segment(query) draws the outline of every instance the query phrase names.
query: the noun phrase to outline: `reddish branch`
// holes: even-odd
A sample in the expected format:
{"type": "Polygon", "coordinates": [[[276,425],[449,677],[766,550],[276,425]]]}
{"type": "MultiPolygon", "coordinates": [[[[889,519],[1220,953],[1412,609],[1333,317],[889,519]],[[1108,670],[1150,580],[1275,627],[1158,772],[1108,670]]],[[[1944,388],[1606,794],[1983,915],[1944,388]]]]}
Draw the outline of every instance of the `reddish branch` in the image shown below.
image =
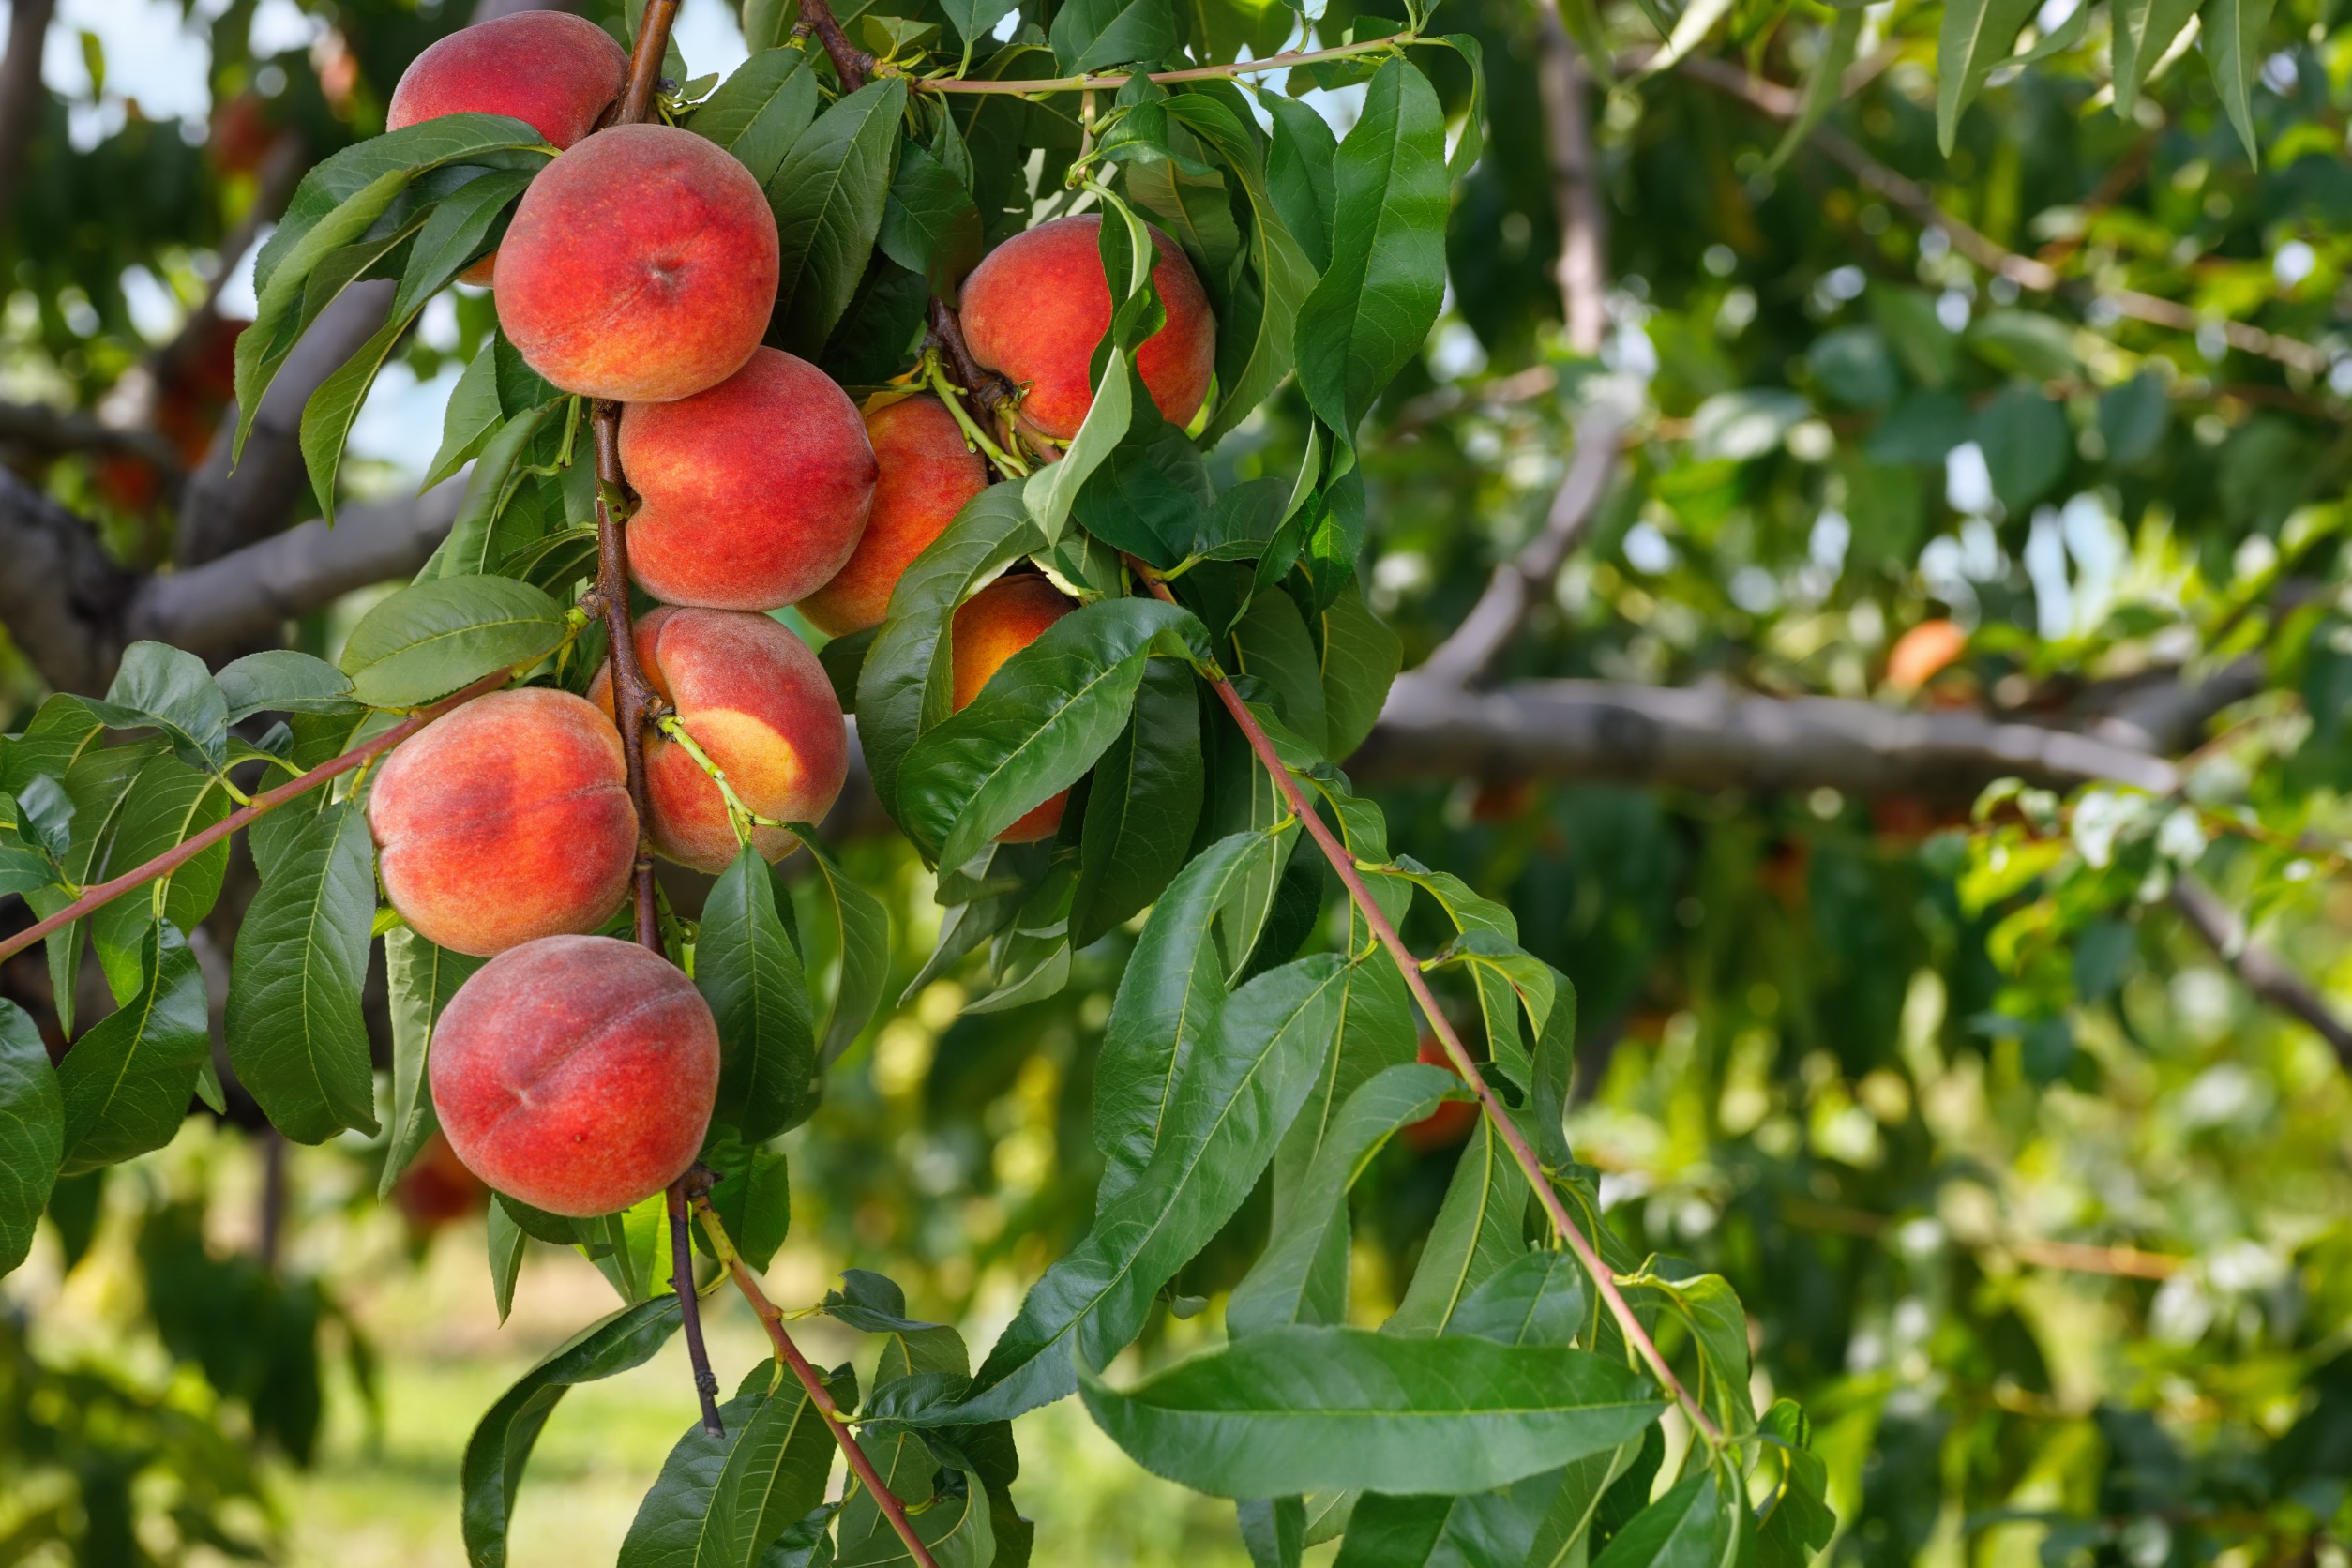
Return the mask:
{"type": "Polygon", "coordinates": [[[803,0],[802,21],[817,37],[833,64],[843,92],[852,92],[865,85],[877,62],[873,55],[857,48],[849,40],[826,0],[803,0]]]}
{"type": "Polygon", "coordinates": [[[393,747],[436,717],[474,699],[498,689],[513,678],[514,671],[502,668],[453,695],[421,710],[382,734],[279,786],[253,797],[249,804],[166,852],[109,882],[93,886],[63,910],[0,942],[1,962],[125,894],[166,875],[272,809],[358,767],[393,747]]]}
{"type": "Polygon", "coordinates": [[[707,1197],[707,1172],[701,1172],[702,1180],[688,1177],[695,1186],[692,1200],[716,1250],[719,1252],[739,1290],[750,1304],[769,1335],[777,1356],[790,1366],[842,1450],[857,1480],[866,1486],[919,1568],[937,1568],[936,1560],[914,1530],[901,1503],[890,1490],[848,1429],[837,1405],[833,1401],[819,1373],[801,1352],[784,1326],[782,1310],[767,1298],[759,1282],[735,1251],[707,1197]]]}
{"type": "MultiPolygon", "coordinates": [[[[1321,819],[1234,686],[1220,675],[1210,679],[1217,696],[1309,835],[1313,837],[1372,931],[1392,957],[1455,1068],[1478,1097],[1484,1112],[1542,1204],[1553,1227],[1588,1273],[1628,1341],[1683,1410],[1695,1427],[1716,1444],[1724,1440],[1720,1429],[1682,1384],[1621,1292],[1613,1274],[1569,1213],[1540,1160],[1516,1127],[1428,988],[1420,965],[1364,883],[1353,857],[1321,819]]],[[[1130,556],[1127,561],[1156,598],[1172,605],[1178,603],[1163,580],[1130,556]]]]}

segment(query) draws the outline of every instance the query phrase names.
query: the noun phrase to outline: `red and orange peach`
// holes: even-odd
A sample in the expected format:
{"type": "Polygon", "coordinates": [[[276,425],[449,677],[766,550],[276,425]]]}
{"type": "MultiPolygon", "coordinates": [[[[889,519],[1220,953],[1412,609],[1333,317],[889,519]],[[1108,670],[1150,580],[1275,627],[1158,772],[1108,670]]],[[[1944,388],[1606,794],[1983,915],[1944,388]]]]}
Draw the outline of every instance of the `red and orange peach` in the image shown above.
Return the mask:
{"type": "MultiPolygon", "coordinates": [[[[975,699],[991,677],[1010,658],[1078,606],[1041,575],[1026,571],[1004,575],[957,608],[951,622],[951,710],[959,712],[975,699]]],[[[1066,789],[1037,806],[998,835],[998,842],[1011,844],[1042,840],[1057,833],[1068,799],[1066,789]]]]}
{"type": "Polygon", "coordinates": [[[585,1218],[626,1209],[663,1189],[693,1162],[714,1109],[720,1063],[719,1043],[711,1009],[684,972],[649,948],[604,936],[555,936],[526,943],[494,958],[462,984],[435,1024],[429,1061],[430,1088],[443,1131],[463,1165],[496,1190],[550,1213],[585,1218]]]}
{"type": "Polygon", "coordinates": [[[632,403],[622,414],[619,455],[642,505],[628,527],[629,568],[645,591],[667,603],[738,611],[765,611],[794,603],[833,579],[849,560],[866,526],[877,479],[877,460],[855,405],[836,383],[805,360],[771,348],[760,348],[734,376],[697,396],[665,403],[632,403]]]}
{"type": "MultiPolygon", "coordinates": [[[[813,652],[790,630],[765,615],[663,606],[635,623],[634,643],[645,676],[752,812],[780,822],[814,822],[829,810],[843,786],[847,769],[847,729],[835,690],[813,652]]],[[[684,746],[649,729],[645,747],[646,783],[654,846],[670,859],[708,871],[722,871],[735,857],[738,847],[720,790],[684,746]]],[[[754,827],[752,843],[771,862],[790,852],[798,841],[788,831],[754,827]]],[[[610,672],[600,670],[590,688],[590,699],[611,712],[610,672]]]]}
{"type": "Polygon", "coordinates": [[[759,183],[745,166],[713,143],[686,130],[660,125],[626,125],[592,135],[551,161],[527,188],[498,252],[494,281],[499,324],[528,364],[561,390],[604,399],[654,403],[686,398],[716,385],[744,367],[766,331],[778,280],[778,240],[775,219],[759,183]]]}
{"type": "MultiPolygon", "coordinates": [[[[1092,404],[1092,358],[1111,320],[1112,300],[1098,249],[1100,216],[1083,215],[1050,221],[1013,236],[986,256],[961,287],[961,319],[969,348],[978,363],[1024,387],[1019,414],[1028,426],[1057,442],[1073,438],[1092,404]]],[[[1199,281],[1181,248],[1154,227],[1160,255],[1152,275],[1167,314],[1167,324],[1138,349],[1135,362],[1164,419],[1180,426],[1189,424],[1206,398],[1215,365],[1215,323],[1199,281]]]]}
{"type": "Polygon", "coordinates": [[[879,469],[867,527],[848,561],[832,580],[799,602],[798,609],[815,626],[832,636],[847,635],[879,624],[884,618],[892,592],[911,563],[942,534],[966,503],[987,487],[988,472],[982,458],[969,446],[956,419],[938,398],[926,394],[891,402],[866,415],[865,426],[879,469]]]}
{"type": "Polygon", "coordinates": [[[536,938],[596,930],[618,907],[626,890],[638,846],[638,822],[627,792],[621,740],[611,721],[581,699],[561,691],[535,688],[486,695],[433,721],[392,751],[378,771],[367,807],[386,897],[415,930],[438,945],[469,955],[490,956],[536,938]]]}

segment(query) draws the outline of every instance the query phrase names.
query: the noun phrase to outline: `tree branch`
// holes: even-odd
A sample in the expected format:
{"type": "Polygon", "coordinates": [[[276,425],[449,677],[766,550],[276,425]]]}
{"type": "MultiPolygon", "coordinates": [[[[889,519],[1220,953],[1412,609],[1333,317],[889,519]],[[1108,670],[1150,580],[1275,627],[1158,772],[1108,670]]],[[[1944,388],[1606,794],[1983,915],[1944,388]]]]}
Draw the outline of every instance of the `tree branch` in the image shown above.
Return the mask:
{"type": "MultiPolygon", "coordinates": [[[[2035,293],[2054,293],[2067,279],[2048,263],[2012,251],[1940,207],[1928,188],[1879,162],[1835,128],[1824,124],[1814,128],[1808,142],[1853,173],[1859,182],[1922,225],[1943,231],[1956,250],[1982,268],[2035,293]]],[[[2314,375],[2326,373],[2333,360],[2322,348],[2235,321],[2209,321],[2183,304],[2130,289],[2099,290],[2093,297],[2124,317],[2172,330],[2194,333],[2210,324],[2218,326],[2229,346],[2314,375]]],[[[1802,99],[1797,92],[1756,77],[1725,60],[1695,55],[1681,59],[1675,69],[1773,118],[1791,121],[1799,113],[1802,99]]]]}
{"type": "Polygon", "coordinates": [[[16,0],[11,12],[5,55],[0,55],[0,216],[5,216],[12,207],[31,142],[38,128],[47,93],[39,73],[46,32],[53,15],[54,0],[16,0]]]}
{"type": "Polygon", "coordinates": [[[1596,355],[1606,334],[1606,227],[1590,120],[1588,73],[1563,24],[1556,0],[1537,0],[1537,84],[1543,106],[1560,243],[1557,270],[1567,345],[1579,355],[1596,355]]]}
{"type": "Polygon", "coordinates": [[[41,403],[0,403],[0,443],[20,446],[43,455],[87,451],[121,453],[141,458],[162,472],[168,487],[176,487],[185,479],[180,454],[169,440],[143,423],[117,425],[79,411],[60,409],[41,403]]]}
{"type": "Polygon", "coordinates": [[[1596,400],[1578,420],[1574,452],[1548,510],[1544,526],[1513,561],[1497,565],[1485,590],[1461,624],[1434,650],[1416,673],[1423,679],[1460,686],[1482,682],[1535,606],[1549,596],[1566,560],[1586,536],[1608,490],[1617,464],[1621,438],[1627,425],[1622,414],[1605,402],[1596,400]]]}
{"type": "Polygon", "coordinates": [[[2241,917],[2209,886],[2192,874],[2183,873],[2174,880],[2169,901],[2185,921],[2250,990],[2267,1004],[2301,1021],[2326,1041],[2345,1069],[2352,1072],[2352,1030],[2337,1018],[2314,988],[2275,953],[2253,941],[2241,917]]]}
{"type": "Polygon", "coordinates": [[[0,623],[46,681],[56,689],[95,694],[107,688],[125,643],[120,623],[139,580],[109,558],[92,529],[62,505],[5,469],[0,469],[0,623]]]}

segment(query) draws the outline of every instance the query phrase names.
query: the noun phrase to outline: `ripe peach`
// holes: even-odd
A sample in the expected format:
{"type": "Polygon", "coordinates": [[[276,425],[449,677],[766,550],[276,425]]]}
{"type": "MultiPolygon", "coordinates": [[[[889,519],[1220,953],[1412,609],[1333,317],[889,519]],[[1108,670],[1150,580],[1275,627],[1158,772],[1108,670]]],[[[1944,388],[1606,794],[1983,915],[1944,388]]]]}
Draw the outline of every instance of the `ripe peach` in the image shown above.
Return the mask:
{"type": "Polygon", "coordinates": [[[1968,632],[1949,619],[1933,619],[1910,627],[1896,641],[1890,653],[1887,676],[1890,687],[1907,695],[1920,689],[1966,653],[1968,632]]]}
{"type": "Polygon", "coordinates": [[[627,125],[589,137],[554,159],[526,188],[497,255],[495,299],[500,324],[528,364],[562,390],[619,400],[666,402],[714,387],[744,366],[766,331],[778,279],[778,233],[765,195],[745,165],[701,135],[661,125],[627,125]]]}
{"type": "Polygon", "coordinates": [[[865,531],[848,562],[831,580],[798,602],[799,611],[817,627],[835,637],[878,625],[884,618],[891,593],[912,560],[943,532],[965,504],[988,485],[987,465],[968,445],[957,420],[938,399],[926,394],[891,403],[867,415],[864,423],[880,470],[865,531]]]}
{"type": "MultiPolygon", "coordinates": [[[[753,813],[780,821],[814,822],[829,810],[843,786],[847,769],[846,724],[834,688],[814,654],[792,631],[762,614],[664,606],[636,622],[634,640],[643,673],[753,813]]],[[[738,848],[718,787],[685,747],[649,730],[644,753],[653,841],[664,856],[707,871],[722,871],[734,860],[738,848]]],[[[798,840],[781,829],[754,827],[753,844],[772,862],[792,852],[798,840]]],[[[611,700],[609,672],[599,670],[589,695],[610,714],[611,700]]]]}
{"type": "Polygon", "coordinates": [[[659,955],[631,942],[598,936],[552,936],[504,953],[464,982],[436,1022],[428,1063],[431,1094],[444,1131],[460,1162],[493,1188],[550,1213],[586,1218],[626,1209],[666,1186],[691,1164],[701,1143],[715,1103],[721,1054],[712,1012],[687,976],[659,955]]]}
{"type": "Polygon", "coordinates": [[[380,767],[368,806],[385,896],[414,929],[438,945],[475,956],[493,955],[537,938],[595,930],[613,912],[626,891],[637,849],[638,822],[626,791],[622,746],[615,727],[588,701],[561,691],[534,688],[488,695],[443,716],[400,745],[380,767]]]}
{"type": "Polygon", "coordinates": [[[773,348],[760,348],[734,376],[699,395],[670,403],[632,403],[624,411],[620,432],[622,465],[643,503],[626,530],[631,574],[649,594],[669,603],[739,611],[765,611],[794,603],[840,572],[865,530],[877,479],[877,461],[855,405],[835,382],[807,362],[773,348]]]}
{"type": "MultiPolygon", "coordinates": [[[[1111,297],[1098,251],[1099,215],[1083,215],[1050,221],[1009,238],[981,261],[961,290],[962,323],[969,347],[978,363],[1028,386],[1020,406],[1023,419],[1042,434],[1063,442],[1074,437],[1092,402],[1090,369],[1093,352],[1110,324],[1111,297]]],[[[1142,344],[1136,358],[1143,379],[1164,418],[1177,425],[1188,424],[1206,398],[1215,363],[1215,323],[1203,290],[1182,249],[1154,227],[1160,256],[1152,275],[1168,317],[1164,327],[1142,344]]]]}
{"type": "MultiPolygon", "coordinates": [[[[1003,576],[956,610],[951,626],[952,709],[957,712],[971,704],[995,671],[1014,655],[1035,641],[1048,627],[1078,606],[1041,575],[1025,572],[1003,576]]],[[[1035,807],[997,837],[1000,843],[1029,843],[1049,837],[1058,831],[1067,801],[1066,790],[1035,807]]]]}
{"type": "MultiPolygon", "coordinates": [[[[1470,1102],[1446,1101],[1436,1107],[1428,1116],[1404,1125],[1399,1132],[1408,1146],[1422,1153],[1452,1147],[1466,1140],[1481,1114],[1479,1106],[1470,1102]]],[[[1416,1058],[1419,1063],[1440,1066],[1457,1073],[1440,1042],[1432,1034],[1422,1034],[1416,1058]]]]}
{"type": "MultiPolygon", "coordinates": [[[[385,118],[388,131],[458,112],[497,113],[525,120],[560,151],[584,139],[626,85],[628,55],[606,30],[581,17],[553,10],[534,10],[497,17],[450,34],[431,44],[412,62],[395,87],[385,118]]],[[[463,275],[463,281],[485,285],[491,280],[494,255],[478,262],[463,275]]],[[[217,130],[215,141],[225,147],[229,138],[217,130]]]]}

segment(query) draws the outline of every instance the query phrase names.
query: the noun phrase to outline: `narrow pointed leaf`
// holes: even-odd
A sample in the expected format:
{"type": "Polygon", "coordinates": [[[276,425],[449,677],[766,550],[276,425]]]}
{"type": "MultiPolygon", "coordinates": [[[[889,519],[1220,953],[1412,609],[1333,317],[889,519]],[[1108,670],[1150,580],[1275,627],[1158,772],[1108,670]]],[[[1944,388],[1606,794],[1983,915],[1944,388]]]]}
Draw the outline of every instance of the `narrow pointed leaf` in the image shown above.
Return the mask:
{"type": "Polygon", "coordinates": [[[777,913],[772,872],[757,850],[746,845],[712,889],[706,901],[695,950],[695,980],[717,1023],[722,1053],[716,1120],[737,1126],[747,1143],[760,1143],[798,1123],[813,1106],[817,1063],[810,998],[803,964],[777,913]]]}
{"type": "Polygon", "coordinates": [[[384,1165],[379,1183],[379,1199],[389,1198],[397,1179],[438,1127],[428,1078],[430,1037],[437,1018],[459,988],[486,960],[439,947],[404,926],[385,935],[388,1006],[393,1042],[391,1122],[387,1136],[384,1165]]]}
{"type": "Polygon", "coordinates": [[[208,1004],[203,976],[183,935],[168,920],[151,926],[142,967],[143,981],[138,994],[83,1035],[59,1066],[56,1079],[65,1100],[67,1148],[61,1174],[77,1175],[165,1146],[179,1130],[210,1049],[208,1004]]]}
{"type": "Polygon", "coordinates": [[[0,998],[0,1276],[22,1265],[30,1248],[38,1219],[47,1206],[65,1148],[63,1095],[33,1018],[13,1002],[0,998]]]}

